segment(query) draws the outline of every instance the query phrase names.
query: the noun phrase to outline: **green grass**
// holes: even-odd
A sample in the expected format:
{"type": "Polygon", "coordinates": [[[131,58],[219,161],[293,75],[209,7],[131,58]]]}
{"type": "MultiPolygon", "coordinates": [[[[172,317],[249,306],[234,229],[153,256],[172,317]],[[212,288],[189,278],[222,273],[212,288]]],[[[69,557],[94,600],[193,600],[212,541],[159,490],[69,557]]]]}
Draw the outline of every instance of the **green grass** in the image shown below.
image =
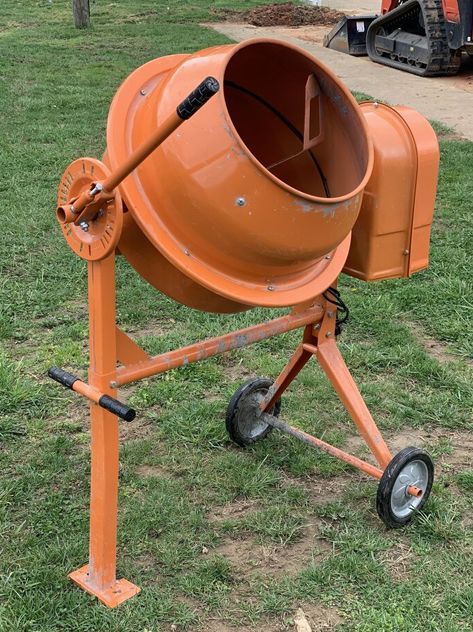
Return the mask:
{"type": "MultiPolygon", "coordinates": [[[[86,268],[65,245],[54,220],[55,192],[62,171],[75,156],[103,154],[107,108],[119,83],[137,66],[156,56],[190,51],[224,42],[225,38],[198,24],[213,19],[208,7],[229,6],[228,0],[94,2],[92,29],[77,32],[72,26],[68,0],[3,1],[0,11],[0,135],[2,139],[0,193],[2,220],[0,251],[0,632],[105,631],[184,630],[257,629],[289,629],[297,605],[337,614],[338,630],[366,632],[454,632],[473,629],[473,573],[471,435],[473,428],[473,303],[472,143],[452,139],[440,125],[442,160],[430,269],[409,280],[365,284],[343,277],[340,286],[353,316],[341,339],[341,349],[381,428],[390,438],[420,436],[443,465],[425,511],[403,532],[387,532],[375,514],[375,484],[330,458],[277,433],[245,452],[230,444],[224,430],[223,413],[233,390],[249,375],[277,375],[299,338],[295,333],[140,383],[129,396],[140,417],[124,431],[121,455],[120,492],[119,573],[142,587],[141,595],[111,612],[68,582],[66,575],[87,560],[89,454],[86,404],[44,379],[48,366],[58,364],[86,374],[86,268]],[[425,341],[433,339],[441,343],[444,357],[432,356],[425,341]]],[[[262,319],[262,311],[227,317],[210,316],[184,308],[153,291],[120,260],[118,274],[120,324],[153,353],[262,319]],[[145,328],[163,335],[139,335],[145,328]]],[[[283,401],[283,416],[341,446],[348,446],[354,433],[342,406],[314,364],[308,366],[283,401]]],[[[256,2],[238,2],[243,9],[256,2]]]]}

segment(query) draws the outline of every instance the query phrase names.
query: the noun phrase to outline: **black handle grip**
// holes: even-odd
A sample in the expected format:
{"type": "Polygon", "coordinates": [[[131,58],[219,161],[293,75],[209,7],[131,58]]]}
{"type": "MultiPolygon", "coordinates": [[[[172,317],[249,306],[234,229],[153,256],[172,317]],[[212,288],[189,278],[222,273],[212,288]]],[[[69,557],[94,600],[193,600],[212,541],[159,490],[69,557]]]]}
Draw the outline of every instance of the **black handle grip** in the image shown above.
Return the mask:
{"type": "MultiPolygon", "coordinates": [[[[103,408],[116,415],[125,421],[130,422],[134,420],[136,416],[136,411],[114,398],[104,394],[100,398],[98,404],[103,408]]],[[[58,367],[51,367],[48,371],[48,376],[59,383],[68,388],[72,389],[75,382],[80,381],[80,378],[69,373],[58,367]]]]}
{"type": "Polygon", "coordinates": [[[213,96],[217,93],[220,87],[219,82],[213,77],[209,76],[194,90],[179,104],[176,111],[179,117],[183,120],[187,120],[192,116],[213,96]]]}
{"type": "Polygon", "coordinates": [[[60,368],[56,367],[51,367],[48,371],[48,376],[59,383],[68,388],[72,389],[73,385],[76,381],[80,380],[80,378],[69,373],[60,368]]]}
{"type": "Polygon", "coordinates": [[[136,411],[114,398],[107,395],[103,395],[99,401],[99,405],[103,408],[116,415],[125,421],[130,422],[134,420],[136,416],[136,411]]]}

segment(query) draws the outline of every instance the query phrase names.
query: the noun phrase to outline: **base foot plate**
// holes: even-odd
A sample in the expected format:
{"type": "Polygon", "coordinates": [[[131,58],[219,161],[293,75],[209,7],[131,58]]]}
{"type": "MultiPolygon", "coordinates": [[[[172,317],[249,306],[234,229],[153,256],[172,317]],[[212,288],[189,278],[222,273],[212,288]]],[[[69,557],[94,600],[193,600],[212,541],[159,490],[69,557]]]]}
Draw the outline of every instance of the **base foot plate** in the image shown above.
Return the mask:
{"type": "Polygon", "coordinates": [[[111,587],[104,589],[100,589],[90,584],[88,565],[85,565],[67,576],[87,592],[95,596],[107,606],[112,608],[117,606],[140,592],[140,588],[125,579],[117,580],[111,587]]]}

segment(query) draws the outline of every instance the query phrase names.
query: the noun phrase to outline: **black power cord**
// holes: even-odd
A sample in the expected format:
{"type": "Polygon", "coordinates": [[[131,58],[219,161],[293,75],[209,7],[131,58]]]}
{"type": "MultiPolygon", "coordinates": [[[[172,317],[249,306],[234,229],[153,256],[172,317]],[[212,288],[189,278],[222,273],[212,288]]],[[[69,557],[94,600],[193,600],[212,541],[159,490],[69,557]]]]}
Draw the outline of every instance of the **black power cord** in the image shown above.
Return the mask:
{"type": "Polygon", "coordinates": [[[342,300],[340,292],[334,287],[329,287],[323,294],[324,299],[328,302],[336,306],[336,320],[335,335],[337,336],[341,334],[342,330],[342,325],[348,321],[349,315],[349,309],[343,300],[342,300]]]}

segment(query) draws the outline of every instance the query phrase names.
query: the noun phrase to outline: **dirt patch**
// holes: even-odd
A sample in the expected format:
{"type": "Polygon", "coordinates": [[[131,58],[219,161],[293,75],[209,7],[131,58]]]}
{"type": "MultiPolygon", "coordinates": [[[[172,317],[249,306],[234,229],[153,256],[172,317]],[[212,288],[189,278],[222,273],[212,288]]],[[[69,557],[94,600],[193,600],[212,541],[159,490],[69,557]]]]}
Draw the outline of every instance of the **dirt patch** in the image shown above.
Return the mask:
{"type": "MultiPolygon", "coordinates": [[[[460,360],[460,358],[453,353],[446,344],[429,337],[424,333],[421,327],[418,323],[412,322],[408,324],[409,329],[413,335],[420,343],[424,348],[427,354],[441,363],[446,363],[460,360]]],[[[467,364],[473,368],[473,361],[466,359],[461,359],[467,364]]],[[[440,137],[443,139],[446,137],[440,137]]]]}
{"type": "Polygon", "coordinates": [[[204,626],[199,629],[206,632],[236,632],[236,630],[243,630],[240,628],[230,627],[226,625],[220,620],[216,619],[206,620],[204,626]]]}
{"type": "Polygon", "coordinates": [[[142,465],[137,468],[136,472],[139,476],[146,477],[168,477],[169,473],[162,466],[152,465],[154,466],[148,465],[142,465]]]}
{"type": "Polygon", "coordinates": [[[211,522],[222,522],[228,520],[232,520],[239,519],[249,513],[258,509],[258,501],[251,499],[243,499],[229,503],[221,508],[217,509],[208,517],[211,522]]]}
{"type": "MultiPolygon", "coordinates": [[[[294,632],[295,628],[290,619],[284,616],[284,619],[269,618],[265,618],[252,625],[241,625],[235,624],[235,627],[226,624],[217,618],[207,619],[199,629],[206,632],[253,632],[256,630],[259,632],[294,632]]],[[[311,626],[311,632],[326,632],[329,630],[333,631],[342,619],[335,610],[327,607],[315,605],[308,605],[303,607],[304,613],[311,626]]]]}
{"type": "Polygon", "coordinates": [[[284,575],[296,575],[312,561],[319,561],[329,556],[332,550],[330,544],[318,538],[319,532],[316,524],[308,524],[301,532],[300,540],[288,545],[282,545],[271,543],[259,544],[252,538],[227,541],[215,549],[215,552],[223,556],[229,561],[240,577],[249,579],[253,574],[263,574],[267,576],[276,577],[284,575]]]}
{"type": "Polygon", "coordinates": [[[310,473],[298,478],[283,472],[284,480],[284,485],[289,487],[291,486],[302,487],[307,494],[312,505],[317,506],[323,505],[329,502],[333,502],[339,500],[342,496],[347,486],[354,476],[358,476],[357,472],[354,471],[346,474],[328,477],[315,473],[310,473]]]}
{"type": "Polygon", "coordinates": [[[379,559],[386,569],[394,582],[402,582],[409,579],[409,574],[413,561],[418,557],[412,549],[408,540],[403,541],[398,533],[396,535],[399,539],[393,541],[392,546],[387,550],[380,554],[379,559]]]}
{"type": "Polygon", "coordinates": [[[461,431],[453,431],[447,435],[450,440],[453,449],[452,453],[441,457],[441,463],[453,467],[455,471],[467,469],[471,469],[473,449],[473,431],[469,432],[461,431]]]}
{"type": "Polygon", "coordinates": [[[130,423],[120,421],[119,425],[120,441],[123,442],[138,440],[146,438],[153,434],[154,423],[139,415],[138,414],[134,421],[130,423]]]}
{"type": "MultiPolygon", "coordinates": [[[[454,141],[458,142],[462,141],[466,142],[464,138],[458,134],[454,132],[444,132],[446,133],[439,132],[441,133],[437,133],[438,140],[443,142],[444,141],[454,141]]],[[[447,226],[441,225],[444,233],[447,229],[447,226]]],[[[437,222],[437,231],[439,226],[439,222],[437,222]]]]}
{"type": "Polygon", "coordinates": [[[305,42],[322,45],[325,35],[330,32],[333,25],[331,24],[324,25],[308,25],[296,27],[286,27],[282,26],[273,28],[278,37],[295,37],[305,42]]]}
{"type": "MultiPolygon", "coordinates": [[[[408,446],[423,448],[433,453],[437,475],[444,470],[449,472],[462,470],[471,467],[473,448],[473,431],[443,428],[417,428],[405,427],[399,430],[383,433],[384,438],[390,450],[393,455],[408,446]],[[437,457],[434,453],[438,448],[441,452],[437,457]]],[[[348,449],[355,454],[370,455],[360,435],[352,435],[347,442],[348,449]]]]}
{"type": "Polygon", "coordinates": [[[288,2],[288,3],[262,5],[247,11],[239,11],[231,9],[220,9],[212,11],[220,18],[227,21],[245,23],[260,27],[273,26],[291,26],[293,27],[307,25],[332,25],[338,22],[345,15],[338,11],[324,7],[306,6],[296,5],[288,2]]]}
{"type": "Polygon", "coordinates": [[[134,559],[134,564],[144,571],[155,571],[157,567],[158,563],[155,557],[147,553],[145,553],[134,559]]]}
{"type": "Polygon", "coordinates": [[[462,63],[459,73],[457,75],[443,78],[446,84],[448,84],[455,88],[468,92],[473,92],[473,59],[464,53],[462,63]]]}
{"type": "Polygon", "coordinates": [[[341,624],[343,620],[336,610],[327,606],[315,604],[304,604],[302,609],[311,627],[312,632],[325,632],[328,630],[334,630],[337,625],[341,624]]]}
{"type": "Polygon", "coordinates": [[[224,374],[229,382],[242,382],[254,375],[244,364],[244,360],[236,357],[232,357],[231,354],[221,355],[219,360],[219,364],[224,374]]]}
{"type": "Polygon", "coordinates": [[[471,467],[471,456],[473,453],[473,431],[463,430],[456,430],[444,428],[416,429],[405,428],[396,432],[390,437],[386,439],[389,447],[394,454],[406,446],[412,445],[418,447],[423,447],[428,451],[435,451],[436,445],[444,443],[448,448],[444,453],[434,457],[437,471],[440,472],[444,469],[449,472],[456,471],[471,467]]]}
{"type": "Polygon", "coordinates": [[[437,428],[415,429],[410,427],[406,427],[389,433],[385,433],[385,439],[392,453],[396,453],[408,446],[424,447],[430,445],[434,445],[441,441],[449,441],[455,432],[447,429],[437,428]]]}

